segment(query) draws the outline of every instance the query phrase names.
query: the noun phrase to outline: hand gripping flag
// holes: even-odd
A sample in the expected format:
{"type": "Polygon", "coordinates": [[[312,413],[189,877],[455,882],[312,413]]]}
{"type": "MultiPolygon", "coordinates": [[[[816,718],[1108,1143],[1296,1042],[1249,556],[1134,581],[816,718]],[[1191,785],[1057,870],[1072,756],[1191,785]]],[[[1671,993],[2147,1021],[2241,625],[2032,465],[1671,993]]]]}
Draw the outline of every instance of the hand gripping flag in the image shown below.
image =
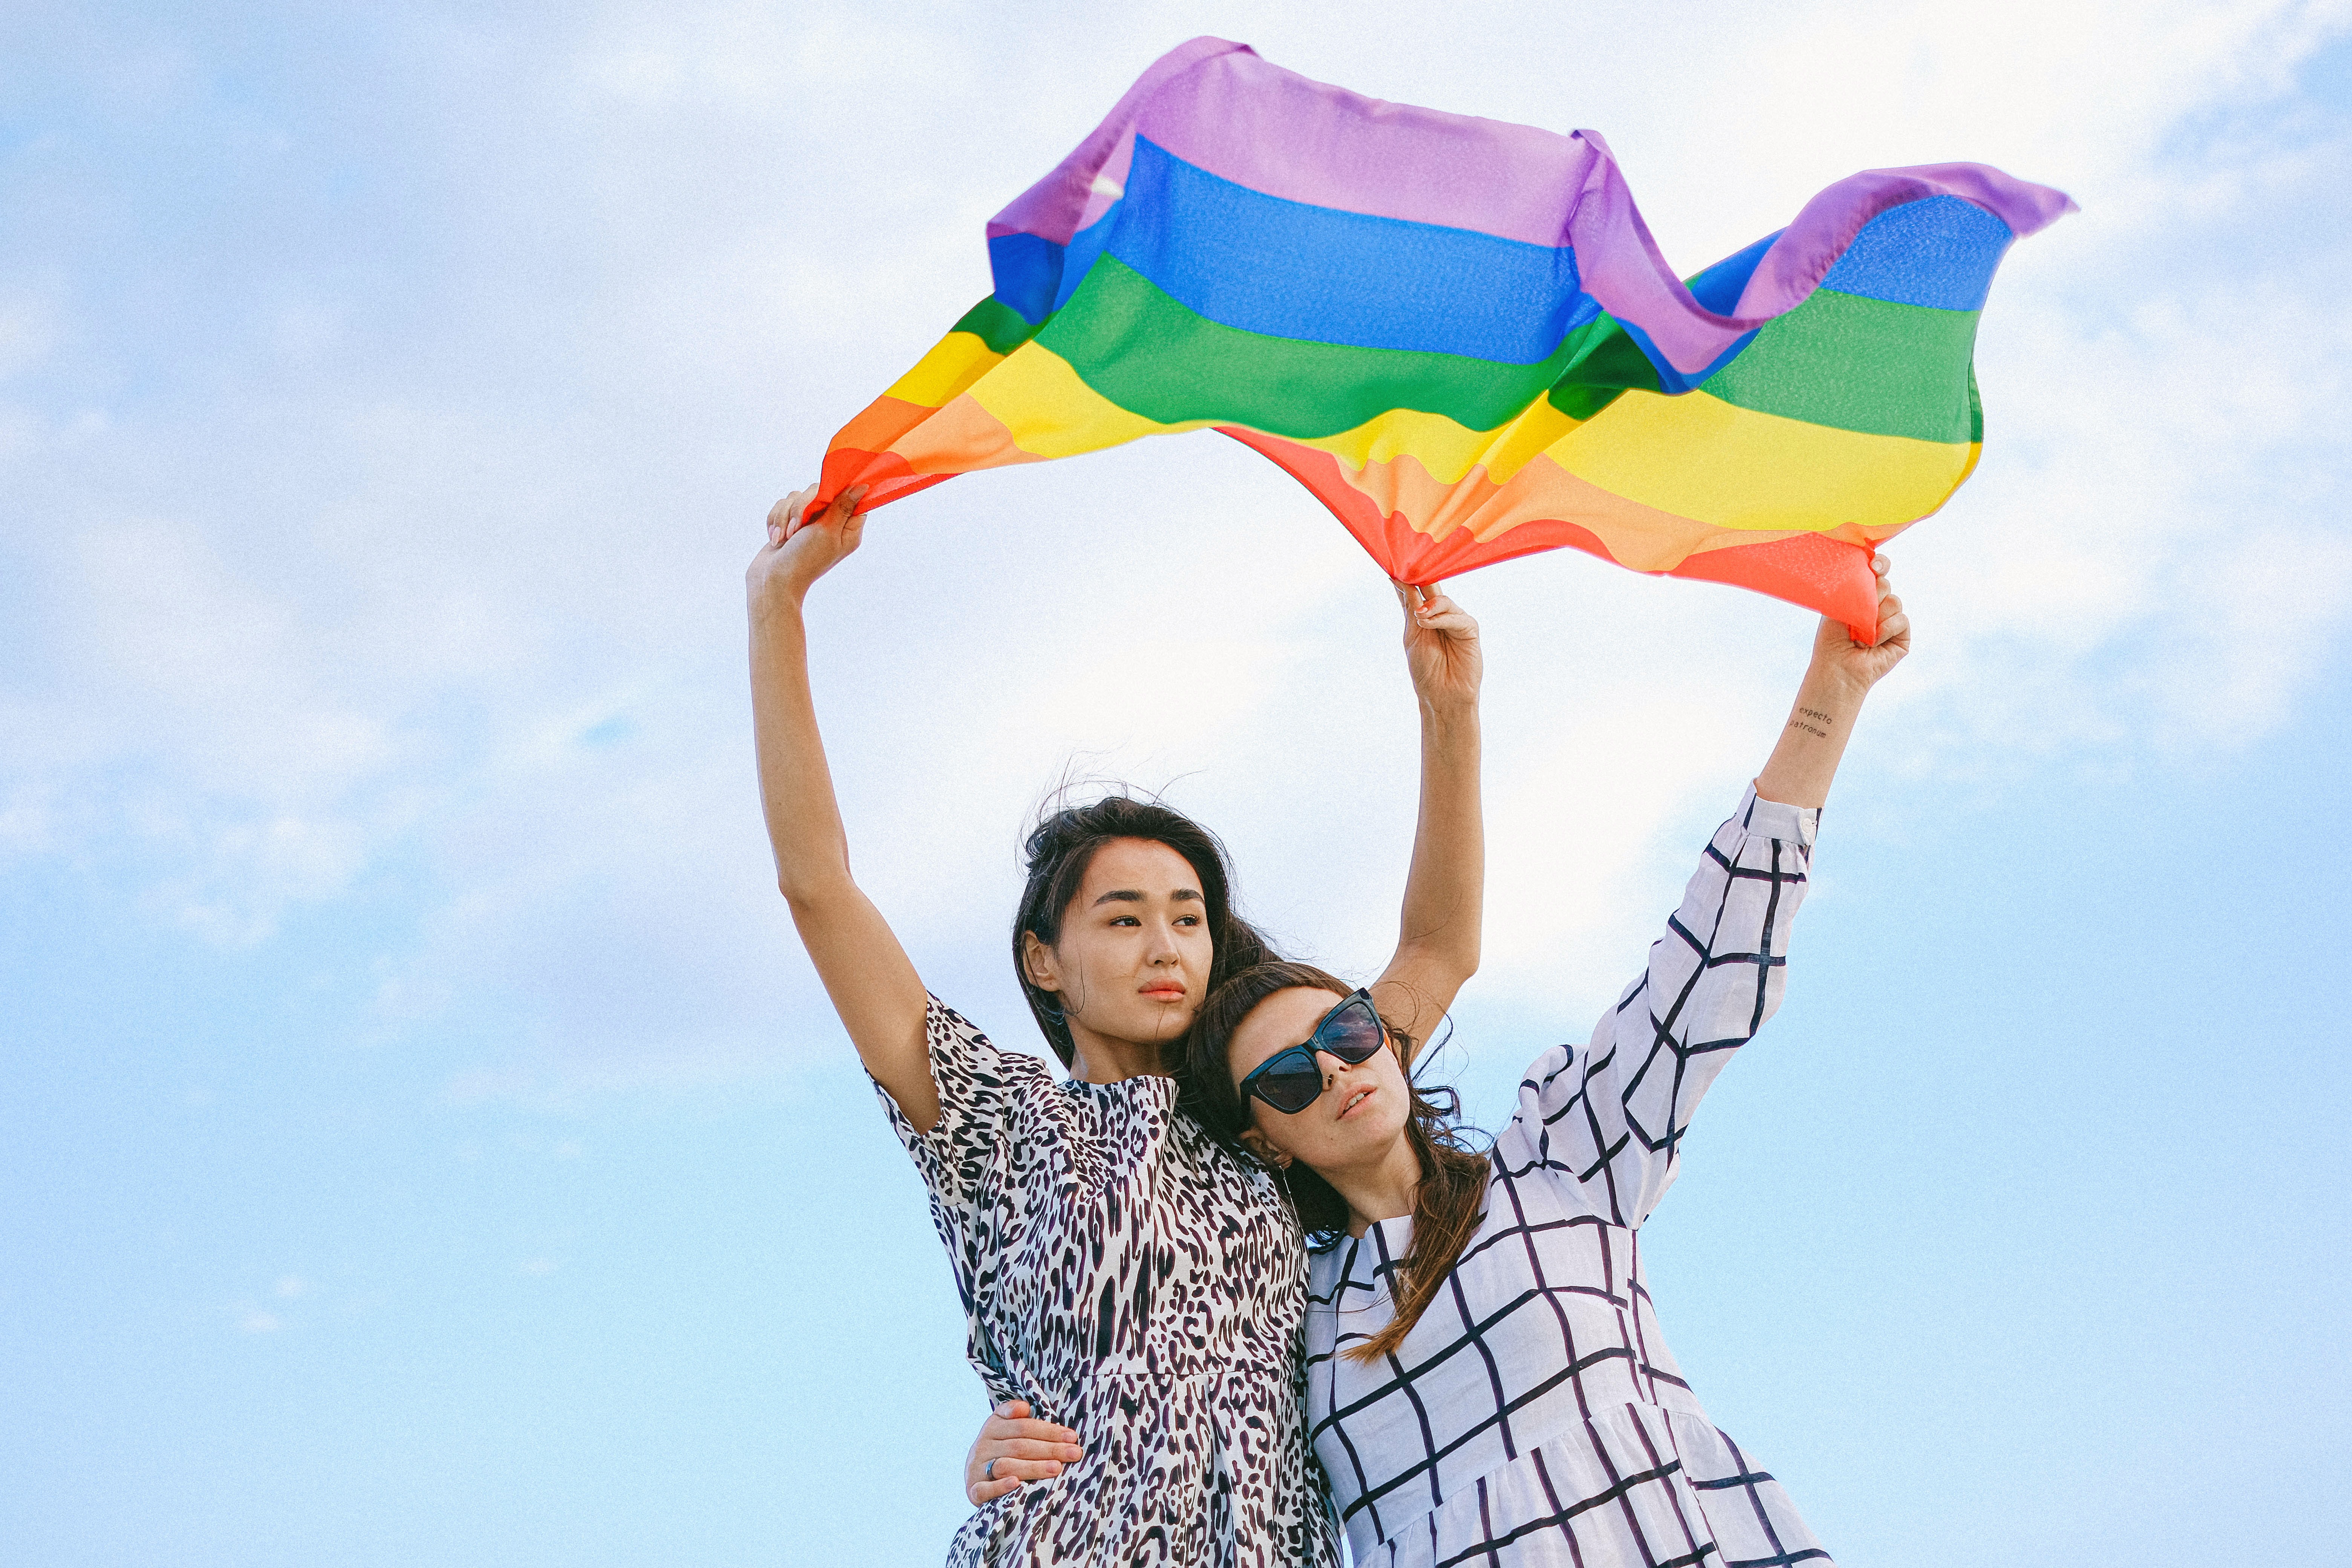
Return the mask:
{"type": "Polygon", "coordinates": [[[1604,141],[1370,100],[1269,65],[1244,46],[1200,37],[1156,61],[1079,148],[987,226],[994,290],[830,444],[818,503],[864,483],[864,510],[971,470],[1076,455],[1150,436],[1210,427],[1256,448],[1312,490],[1394,579],[1421,584],[1517,555],[1570,545],[1639,571],[1731,583],[1839,616],[1863,632],[1876,621],[1870,550],[1940,506],[1973,469],[1982,441],[1972,342],[1994,270],[2010,244],[2074,208],[2064,195],[1969,163],[1864,172],[1822,190],[1788,226],[1683,281],[1665,264],[1604,141]]]}

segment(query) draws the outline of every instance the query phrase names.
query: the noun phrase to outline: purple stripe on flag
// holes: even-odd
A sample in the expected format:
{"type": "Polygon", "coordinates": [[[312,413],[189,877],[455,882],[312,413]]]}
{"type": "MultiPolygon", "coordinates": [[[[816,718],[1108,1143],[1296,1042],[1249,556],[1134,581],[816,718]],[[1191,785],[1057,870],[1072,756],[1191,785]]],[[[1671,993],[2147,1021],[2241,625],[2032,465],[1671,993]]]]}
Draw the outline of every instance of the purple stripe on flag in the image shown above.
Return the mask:
{"type": "Polygon", "coordinates": [[[1347,211],[1478,232],[1547,247],[1573,244],[1584,289],[1613,316],[1638,328],[1672,365],[1689,375],[1706,372],[1744,334],[1805,300],[1869,219],[1901,203],[1948,194],[1978,203],[2023,237],[2074,207],[2064,195],[1970,163],[1864,172],[1818,194],[1759,263],[1731,317],[1700,307],[1660,252],[1603,138],[1587,130],[1569,134],[1382,101],[1297,76],[1229,41],[1201,37],[1156,60],[1072,155],[992,220],[992,237],[1026,232],[1062,246],[1118,198],[1139,132],[1196,167],[1268,195],[1347,211]]]}

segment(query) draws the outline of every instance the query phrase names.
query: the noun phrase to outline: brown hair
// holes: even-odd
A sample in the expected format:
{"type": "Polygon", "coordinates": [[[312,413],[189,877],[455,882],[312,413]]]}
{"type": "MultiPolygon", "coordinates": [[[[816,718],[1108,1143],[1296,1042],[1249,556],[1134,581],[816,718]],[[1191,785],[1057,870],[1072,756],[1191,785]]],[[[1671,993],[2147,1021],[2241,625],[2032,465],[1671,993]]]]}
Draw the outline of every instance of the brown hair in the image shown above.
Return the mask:
{"type": "MultiPolygon", "coordinates": [[[[1405,1070],[1411,1110],[1403,1133],[1417,1155],[1421,1177],[1414,1191],[1412,1248],[1393,1265],[1391,1284],[1392,1319],[1380,1332],[1346,1352],[1351,1360],[1369,1363],[1397,1350],[1450,1274],[1480,1220],[1490,1172],[1488,1158],[1471,1146],[1459,1122],[1459,1098],[1452,1088],[1415,1083],[1408,1067],[1414,1041],[1383,1019],[1391,1047],[1405,1070]]],[[[1228,1057],[1232,1037],[1245,1017],[1268,996],[1289,988],[1320,989],[1344,998],[1353,988],[1318,967],[1274,960],[1245,968],[1212,992],[1189,1031],[1178,1073],[1185,1107],[1228,1148],[1240,1148],[1240,1134],[1252,1126],[1251,1108],[1239,1093],[1228,1057]]],[[[1347,1230],[1349,1213],[1346,1201],[1324,1178],[1302,1163],[1295,1162],[1281,1172],[1311,1246],[1320,1249],[1336,1244],[1347,1230]]]]}
{"type": "Polygon", "coordinates": [[[1212,964],[1205,988],[1211,991],[1234,973],[1277,957],[1262,933],[1233,911],[1230,864],[1222,842],[1208,829],[1159,802],[1114,794],[1087,805],[1057,810],[1043,817],[1030,832],[1024,847],[1027,880],[1012,928],[1012,953],[1015,973],[1037,1024],[1066,1068],[1074,1065],[1074,1047],[1066,1018],[1056,994],[1041,989],[1029,980],[1024,950],[1024,936],[1033,934],[1049,949],[1058,942],[1063,919],[1097,851],[1116,839],[1133,838],[1163,844],[1185,859],[1199,879],[1212,942],[1212,964]]]}

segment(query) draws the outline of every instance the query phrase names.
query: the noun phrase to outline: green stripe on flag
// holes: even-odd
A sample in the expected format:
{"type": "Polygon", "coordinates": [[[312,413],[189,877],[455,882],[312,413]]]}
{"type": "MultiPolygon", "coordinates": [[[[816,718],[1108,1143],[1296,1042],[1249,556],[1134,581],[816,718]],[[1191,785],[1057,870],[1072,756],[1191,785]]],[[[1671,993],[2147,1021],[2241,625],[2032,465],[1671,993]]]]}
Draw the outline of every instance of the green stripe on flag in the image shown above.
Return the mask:
{"type": "Polygon", "coordinates": [[[1441,414],[1474,430],[1503,426],[1549,390],[1580,353],[1583,333],[1572,333],[1550,357],[1533,364],[1516,364],[1459,355],[1329,344],[1251,332],[1208,321],[1181,305],[1113,256],[1098,258],[1073,296],[1037,334],[1036,342],[1066,359],[1095,391],[1131,412],[1160,423],[1208,420],[1236,423],[1276,436],[1308,438],[1339,435],[1394,408],[1441,414]]]}
{"type": "Polygon", "coordinates": [[[1765,325],[1732,363],[1703,384],[1703,390],[1724,401],[1751,410],[1858,432],[1955,444],[1972,440],[1971,354],[1979,313],[1878,300],[1818,288],[1803,303],[1765,325]]]}
{"type": "Polygon", "coordinates": [[[1036,329],[1016,312],[1002,303],[992,294],[981,301],[957,321],[951,331],[970,333],[980,337],[991,351],[999,354],[1008,354],[1033,336],[1036,329]]]}
{"type": "Polygon", "coordinates": [[[1629,387],[1658,392],[1661,384],[1654,365],[1639,345],[1616,320],[1604,312],[1572,334],[1568,344],[1572,350],[1570,360],[1549,394],[1549,401],[1561,412],[1578,420],[1589,420],[1629,387]]]}

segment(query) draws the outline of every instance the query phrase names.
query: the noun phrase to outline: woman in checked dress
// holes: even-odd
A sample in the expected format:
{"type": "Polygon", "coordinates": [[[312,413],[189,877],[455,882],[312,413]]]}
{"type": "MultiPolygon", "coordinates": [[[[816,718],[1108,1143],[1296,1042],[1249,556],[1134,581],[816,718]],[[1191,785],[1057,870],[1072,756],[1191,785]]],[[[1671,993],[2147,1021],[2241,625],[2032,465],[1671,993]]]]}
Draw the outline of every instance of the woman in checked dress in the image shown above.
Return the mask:
{"type": "MultiPolygon", "coordinates": [[[[1212,993],[1186,1045],[1187,1099],[1206,1124],[1286,1172],[1307,1230],[1323,1244],[1310,1260],[1307,1421],[1357,1563],[1395,1568],[1513,1563],[1603,1568],[1770,1568],[1830,1561],[1777,1481],[1707,1417],[1667,1351],[1640,1266],[1639,1229],[1673,1180],[1689,1116],[1718,1070],[1779,1005],[1790,923],[1804,892],[1822,803],[1865,695],[1909,648],[1909,622],[1883,580],[1879,640],[1866,647],[1826,620],[1788,728],[1738,811],[1717,832],[1645,968],[1582,1047],[1548,1049],[1528,1069],[1512,1121],[1485,1157],[1461,1147],[1448,1113],[1408,1077],[1415,1039],[1370,995],[1307,965],[1272,961],[1243,971],[1212,993]]],[[[974,1459],[1017,1449],[1022,1423],[998,1419],[984,1428],[974,1459]]]]}
{"type": "MultiPolygon", "coordinates": [[[[858,544],[857,489],[816,518],[801,517],[813,489],[779,502],[748,577],[754,710],[762,798],[782,889],[812,960],[925,1184],[967,1314],[970,1356],[994,1397],[1051,1442],[1053,1481],[992,1498],[956,1536],[951,1564],[1100,1563],[1264,1568],[1337,1564],[1338,1539],[1302,1420],[1306,1260],[1296,1213],[1269,1170],[1182,1112],[1163,1052],[1181,1039],[1212,985],[1273,955],[1230,906],[1223,851],[1208,833],[1165,807],[1117,798],[1055,814],[1029,839],[1029,882],[1013,930],[1013,961],[1039,1023],[1072,1076],[1058,1084],[1036,1057],[1001,1050],[928,993],[890,929],[854,881],[809,688],[803,605],[812,584],[858,544]]],[[[1405,642],[1423,718],[1423,805],[1397,952],[1377,988],[1408,1030],[1440,1015],[1475,963],[1478,816],[1475,625],[1442,596],[1408,599],[1405,642]]],[[[1150,677],[1181,666],[1185,628],[1157,628],[1104,654],[1132,660],[1143,696],[1150,677]]]]}
{"type": "Polygon", "coordinates": [[[1883,585],[1879,642],[1867,648],[1825,621],[1790,723],[1740,807],[1717,832],[1646,966],[1582,1047],[1548,1049],[1527,1070],[1516,1114],[1486,1158],[1449,1146],[1448,1123],[1407,1079],[1407,1050],[1366,995],[1304,966],[1274,963],[1242,973],[1211,997],[1195,1029],[1190,1067],[1206,1121],[1291,1171],[1307,1228],[1337,1237],[1313,1258],[1308,1332],[1308,1423],[1359,1564],[1573,1563],[1584,1568],[1758,1568],[1829,1560],[1776,1480],[1709,1420],[1666,1350],[1640,1267],[1638,1231],[1674,1178],[1685,1129],[1705,1088],[1780,1002],[1790,924],[1805,889],[1821,805],[1865,693],[1908,649],[1908,620],[1883,585]]]}

